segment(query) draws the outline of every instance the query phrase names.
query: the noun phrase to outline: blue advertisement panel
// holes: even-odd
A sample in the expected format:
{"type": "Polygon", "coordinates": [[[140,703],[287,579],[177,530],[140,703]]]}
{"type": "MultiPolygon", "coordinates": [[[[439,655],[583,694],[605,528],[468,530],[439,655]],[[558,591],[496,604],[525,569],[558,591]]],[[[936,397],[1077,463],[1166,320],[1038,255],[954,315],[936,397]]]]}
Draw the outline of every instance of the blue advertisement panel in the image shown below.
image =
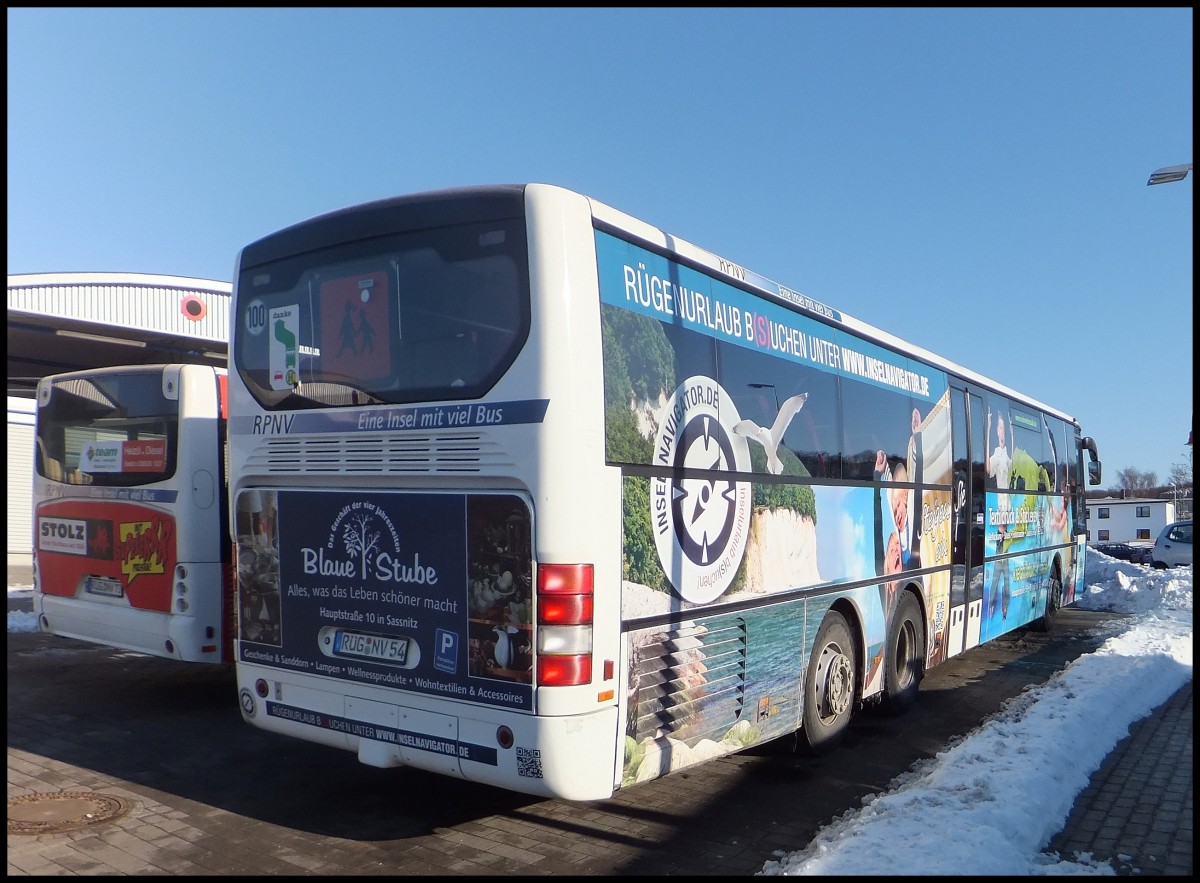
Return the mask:
{"type": "MultiPolygon", "coordinates": [[[[1026,623],[1045,613],[1046,585],[1051,573],[1055,547],[1070,542],[1069,526],[1064,499],[1057,496],[989,491],[987,495],[987,521],[985,537],[984,589],[980,643],[1026,623]]],[[[1064,604],[1074,599],[1074,573],[1068,570],[1064,572],[1064,604]]]]}
{"type": "Polygon", "coordinates": [[[731,285],[605,233],[595,233],[602,302],[768,356],[808,366],[908,395],[930,405],[946,392],[947,384],[944,373],[907,359],[891,351],[775,303],[766,301],[731,285]]]}
{"type": "Polygon", "coordinates": [[[922,362],[606,233],[597,232],[606,398],[606,451],[610,461],[649,467],[649,473],[626,475],[623,498],[625,616],[636,618],[881,577],[878,629],[890,614],[901,572],[924,571],[931,653],[941,652],[948,609],[952,478],[950,399],[946,374],[922,362]]]}
{"type": "Polygon", "coordinates": [[[611,235],[596,233],[604,356],[606,453],[610,462],[630,465],[623,478],[622,618],[626,621],[631,677],[623,780],[636,783],[792,731],[799,725],[803,656],[831,603],[849,602],[862,638],[861,696],[870,697],[884,689],[886,628],[904,583],[922,584],[928,661],[947,653],[952,521],[951,398],[946,374],[917,359],[611,235]]]}
{"type": "Polygon", "coordinates": [[[499,494],[376,494],[356,492],[250,490],[238,499],[239,655],[242,660],[310,674],[517,709],[530,709],[532,704],[531,550],[528,506],[516,496],[499,494]]]}

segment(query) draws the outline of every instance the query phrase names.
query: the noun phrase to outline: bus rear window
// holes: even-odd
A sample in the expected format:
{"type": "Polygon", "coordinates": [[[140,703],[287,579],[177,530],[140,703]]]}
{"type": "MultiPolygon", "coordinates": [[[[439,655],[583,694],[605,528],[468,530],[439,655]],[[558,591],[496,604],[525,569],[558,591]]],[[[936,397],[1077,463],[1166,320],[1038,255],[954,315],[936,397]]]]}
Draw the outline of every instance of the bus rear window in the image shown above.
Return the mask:
{"type": "Polygon", "coordinates": [[[178,416],[178,401],[163,396],[161,373],[147,374],[125,374],[85,378],[64,378],[49,385],[49,394],[40,394],[37,421],[37,468],[39,475],[65,484],[128,487],[158,482],[171,477],[175,472],[178,416]]]}
{"type": "Polygon", "coordinates": [[[503,221],[435,228],[348,244],[245,270],[239,280],[238,315],[234,317],[239,372],[256,398],[266,407],[295,408],[478,398],[494,385],[515,358],[528,333],[529,315],[527,260],[523,221],[503,221]]]}

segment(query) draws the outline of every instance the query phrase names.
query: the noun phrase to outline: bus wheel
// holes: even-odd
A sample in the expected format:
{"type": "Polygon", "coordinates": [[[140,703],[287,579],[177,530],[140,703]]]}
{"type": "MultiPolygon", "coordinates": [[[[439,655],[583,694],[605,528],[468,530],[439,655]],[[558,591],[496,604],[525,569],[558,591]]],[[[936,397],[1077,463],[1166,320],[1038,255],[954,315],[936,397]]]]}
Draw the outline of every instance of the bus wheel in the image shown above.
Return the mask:
{"type": "Polygon", "coordinates": [[[857,671],[855,650],[851,630],[845,618],[838,612],[831,610],[826,614],[816,636],[804,680],[800,747],[812,755],[822,755],[833,749],[841,739],[850,722],[856,694],[857,671]]]}
{"type": "Polygon", "coordinates": [[[911,592],[903,592],[897,605],[888,634],[885,652],[885,706],[888,714],[898,715],[908,711],[916,699],[920,682],[924,674],[925,649],[925,626],[919,603],[911,592]]]}
{"type": "Polygon", "coordinates": [[[1046,632],[1050,631],[1052,621],[1061,606],[1063,592],[1061,575],[1056,566],[1052,571],[1047,584],[1046,603],[1046,609],[1042,615],[1030,623],[1031,630],[1041,632],[1046,632]]]}

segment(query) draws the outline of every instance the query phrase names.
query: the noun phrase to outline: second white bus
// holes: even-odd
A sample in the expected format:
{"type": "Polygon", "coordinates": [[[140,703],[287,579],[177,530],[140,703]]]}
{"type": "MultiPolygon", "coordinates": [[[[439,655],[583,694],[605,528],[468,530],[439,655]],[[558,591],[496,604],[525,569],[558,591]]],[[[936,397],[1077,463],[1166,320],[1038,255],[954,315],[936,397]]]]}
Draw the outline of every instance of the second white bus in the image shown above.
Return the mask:
{"type": "Polygon", "coordinates": [[[226,370],[187,363],[96,368],[44,377],[38,384],[33,498],[34,558],[34,609],[41,632],[187,662],[231,664],[234,619],[231,551],[226,482],[226,370]]]}

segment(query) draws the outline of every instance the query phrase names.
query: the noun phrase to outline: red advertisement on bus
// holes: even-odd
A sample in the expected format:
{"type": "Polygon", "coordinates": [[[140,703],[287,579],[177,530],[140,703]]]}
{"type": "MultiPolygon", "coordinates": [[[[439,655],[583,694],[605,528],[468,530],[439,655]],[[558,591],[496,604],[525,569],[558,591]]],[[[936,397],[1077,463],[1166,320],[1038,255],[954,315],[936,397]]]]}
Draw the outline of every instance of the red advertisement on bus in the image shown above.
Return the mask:
{"type": "Polygon", "coordinates": [[[125,501],[99,501],[65,500],[43,504],[37,509],[35,529],[39,570],[44,593],[69,597],[98,596],[126,600],[129,606],[139,609],[167,612],[170,608],[172,579],[176,560],[176,527],[174,518],[155,509],[125,501]]]}

